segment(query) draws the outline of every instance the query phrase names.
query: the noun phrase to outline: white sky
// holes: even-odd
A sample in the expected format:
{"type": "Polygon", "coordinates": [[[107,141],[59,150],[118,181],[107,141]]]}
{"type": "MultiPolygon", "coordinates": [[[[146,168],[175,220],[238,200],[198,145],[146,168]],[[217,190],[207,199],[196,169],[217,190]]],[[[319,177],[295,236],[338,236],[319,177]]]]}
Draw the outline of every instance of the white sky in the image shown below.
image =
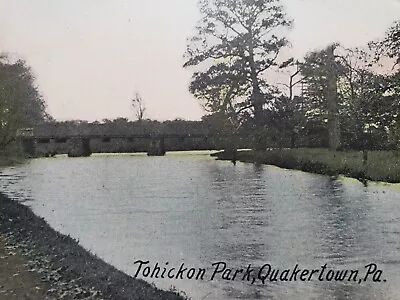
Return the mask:
{"type": "MultiPolygon", "coordinates": [[[[191,72],[182,68],[184,52],[186,48],[186,38],[190,36],[199,17],[196,0],[35,0],[0,0],[0,52],[5,51],[23,57],[33,69],[37,78],[37,83],[48,104],[49,111],[57,119],[63,120],[70,119],[99,120],[106,118],[125,117],[132,119],[134,115],[130,100],[137,90],[147,103],[146,117],[160,120],[180,118],[189,119],[198,119],[204,114],[197,100],[187,90],[191,72]]],[[[292,43],[291,55],[298,57],[313,49],[322,47],[336,40],[349,47],[364,44],[373,39],[381,37],[393,21],[400,18],[400,0],[284,0],[288,14],[295,22],[289,37],[292,43]]]]}

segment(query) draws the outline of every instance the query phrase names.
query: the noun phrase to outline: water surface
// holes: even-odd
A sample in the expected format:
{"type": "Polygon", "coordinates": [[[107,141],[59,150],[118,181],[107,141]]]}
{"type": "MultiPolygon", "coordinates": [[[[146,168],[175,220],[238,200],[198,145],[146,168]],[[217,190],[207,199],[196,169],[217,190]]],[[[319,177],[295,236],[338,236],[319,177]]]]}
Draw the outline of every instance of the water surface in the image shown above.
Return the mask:
{"type": "Polygon", "coordinates": [[[354,180],[333,180],[328,177],[266,166],[239,163],[235,166],[229,162],[217,161],[202,153],[169,153],[164,157],[148,157],[144,155],[97,155],[87,158],[71,158],[63,157],[31,160],[27,165],[3,169],[0,175],[0,190],[30,206],[36,214],[45,218],[52,227],[79,240],[82,245],[122,271],[135,276],[138,266],[135,260],[143,260],[179,268],[182,263],[189,267],[206,268],[204,281],[144,278],[164,289],[173,286],[195,299],[400,299],[400,250],[400,190],[394,186],[373,184],[366,188],[354,180]],[[246,268],[250,264],[258,269],[267,263],[280,270],[293,269],[297,263],[300,268],[317,269],[325,264],[332,269],[358,269],[364,278],[365,264],[376,263],[383,271],[382,278],[388,282],[320,282],[316,277],[313,281],[269,282],[263,284],[258,280],[253,284],[239,277],[233,281],[222,280],[220,275],[211,282],[212,263],[222,261],[232,268],[246,268]]]}

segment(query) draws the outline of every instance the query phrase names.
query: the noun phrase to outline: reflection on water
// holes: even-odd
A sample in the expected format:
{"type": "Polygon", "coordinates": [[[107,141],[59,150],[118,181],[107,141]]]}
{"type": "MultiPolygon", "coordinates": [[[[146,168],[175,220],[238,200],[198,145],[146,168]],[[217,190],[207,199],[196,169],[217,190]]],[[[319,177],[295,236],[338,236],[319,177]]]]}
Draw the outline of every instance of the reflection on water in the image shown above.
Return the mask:
{"type": "Polygon", "coordinates": [[[165,157],[150,157],[139,155],[99,156],[72,159],[64,157],[33,160],[27,165],[3,170],[0,176],[0,189],[31,206],[36,214],[44,217],[55,229],[79,239],[81,244],[121,270],[134,275],[137,269],[133,262],[140,259],[178,267],[182,262],[187,266],[208,269],[204,281],[147,279],[164,289],[173,285],[195,299],[399,299],[400,239],[400,191],[390,187],[372,185],[368,188],[349,180],[333,180],[328,177],[281,169],[275,167],[216,161],[205,155],[170,154],[165,157]],[[317,275],[313,281],[251,283],[238,279],[234,281],[222,280],[220,275],[213,281],[208,280],[213,272],[212,262],[224,261],[230,269],[246,269],[249,264],[257,270],[268,262],[274,269],[293,269],[297,263],[301,269],[318,269],[325,264],[332,270],[358,269],[364,277],[364,265],[374,262],[383,270],[382,279],[387,279],[387,283],[320,282],[317,275]]]}

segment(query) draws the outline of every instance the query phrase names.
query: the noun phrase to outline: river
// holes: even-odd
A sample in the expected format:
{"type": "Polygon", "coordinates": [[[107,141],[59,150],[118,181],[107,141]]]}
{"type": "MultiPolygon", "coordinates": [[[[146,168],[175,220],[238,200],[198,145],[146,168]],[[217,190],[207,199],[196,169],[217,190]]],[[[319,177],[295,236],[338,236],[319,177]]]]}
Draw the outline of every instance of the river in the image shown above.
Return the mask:
{"type": "Polygon", "coordinates": [[[177,270],[183,262],[185,267],[206,270],[203,280],[145,278],[141,268],[138,276],[166,290],[173,286],[195,299],[264,299],[400,299],[400,190],[396,185],[372,184],[366,187],[351,179],[334,180],[328,177],[274,167],[240,163],[235,166],[230,162],[216,161],[203,152],[169,153],[164,157],[149,157],[140,154],[122,155],[96,155],[86,158],[68,158],[64,156],[32,160],[24,165],[2,169],[0,175],[0,190],[31,207],[36,214],[45,218],[52,227],[79,240],[82,245],[122,271],[134,276],[138,270],[138,260],[149,261],[149,266],[157,263],[168,270],[174,266],[177,270]],[[267,278],[263,283],[261,279],[267,272],[266,263],[274,269],[293,271],[296,265],[301,269],[319,269],[326,264],[325,276],[321,282],[317,275],[302,282],[297,274],[296,280],[272,282],[267,278]],[[330,269],[335,270],[359,270],[357,281],[327,281],[326,275],[330,269]],[[211,280],[217,262],[224,262],[233,273],[219,273],[211,280]],[[364,282],[365,266],[373,262],[382,272],[377,271],[364,282]],[[245,277],[249,263],[254,270],[249,273],[256,278],[254,284],[245,277]],[[230,280],[235,269],[243,269],[234,280],[230,280]]]}

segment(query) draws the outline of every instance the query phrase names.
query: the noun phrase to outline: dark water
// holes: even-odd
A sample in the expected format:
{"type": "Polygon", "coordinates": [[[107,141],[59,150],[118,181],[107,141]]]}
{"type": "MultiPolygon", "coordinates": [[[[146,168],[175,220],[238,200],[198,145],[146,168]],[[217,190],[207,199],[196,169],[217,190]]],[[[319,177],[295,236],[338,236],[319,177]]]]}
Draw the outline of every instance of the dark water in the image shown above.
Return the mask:
{"type": "MultiPolygon", "coordinates": [[[[272,167],[238,163],[235,167],[229,162],[217,162],[205,155],[172,153],[164,157],[150,157],[139,155],[98,156],[74,159],[63,157],[33,160],[26,166],[4,169],[0,175],[0,188],[9,195],[25,201],[38,215],[42,216],[56,229],[77,238],[84,247],[91,250],[108,262],[134,276],[138,268],[137,260],[149,261],[152,266],[157,262],[162,266],[179,268],[183,262],[185,267],[206,268],[204,280],[144,278],[164,289],[173,286],[195,299],[400,299],[400,188],[394,185],[373,184],[366,188],[351,179],[332,180],[327,177],[272,167]],[[298,274],[295,281],[262,282],[257,277],[261,267],[267,263],[278,270],[293,269],[298,264],[299,269],[319,269],[327,263],[326,273],[330,270],[360,270],[356,282],[319,281],[317,273],[311,280],[301,281],[298,274]],[[212,264],[219,261],[225,262],[232,269],[231,278],[235,269],[246,269],[250,263],[256,279],[254,284],[243,279],[243,274],[239,272],[234,281],[223,280],[220,273],[211,281],[214,268],[212,264]],[[383,282],[372,282],[372,274],[364,283],[365,266],[374,262],[383,273],[374,275],[383,282]]],[[[260,275],[265,275],[267,268],[263,268],[260,275]]]]}

